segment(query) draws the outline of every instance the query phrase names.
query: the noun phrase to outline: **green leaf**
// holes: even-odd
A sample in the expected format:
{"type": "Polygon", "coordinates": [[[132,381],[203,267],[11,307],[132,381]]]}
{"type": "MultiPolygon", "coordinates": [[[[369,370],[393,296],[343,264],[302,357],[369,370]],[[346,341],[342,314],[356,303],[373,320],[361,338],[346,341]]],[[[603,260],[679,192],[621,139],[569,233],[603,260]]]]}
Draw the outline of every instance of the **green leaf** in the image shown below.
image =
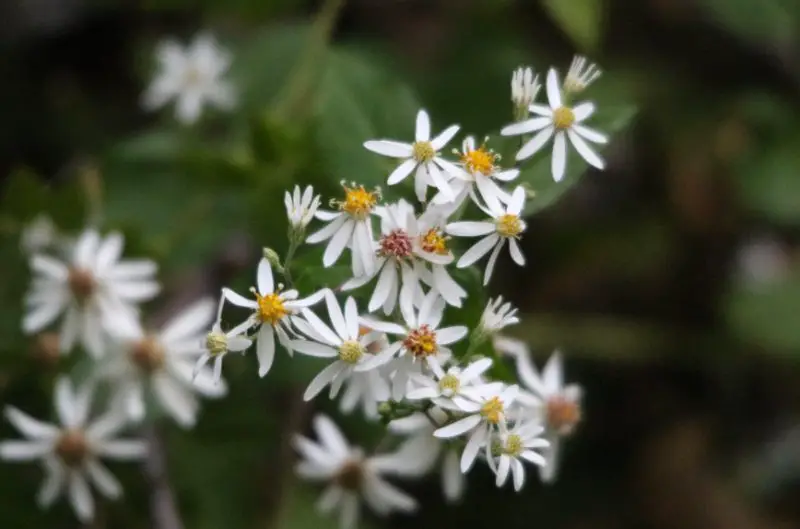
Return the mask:
{"type": "Polygon", "coordinates": [[[725,307],[725,315],[732,332],[748,342],[761,347],[782,350],[796,350],[800,348],[800,327],[797,323],[797,315],[800,311],[800,277],[793,277],[785,281],[755,285],[742,284],[729,294],[725,307]]]}
{"type": "Polygon", "coordinates": [[[604,0],[544,0],[543,5],[560,28],[565,33],[570,37],[577,46],[587,52],[594,52],[598,47],[603,27],[603,14],[605,9],[604,0]]]}
{"type": "Polygon", "coordinates": [[[773,42],[789,42],[796,37],[797,29],[800,25],[800,4],[794,0],[702,0],[699,5],[705,10],[718,22],[742,38],[759,43],[766,41],[773,42]]]}

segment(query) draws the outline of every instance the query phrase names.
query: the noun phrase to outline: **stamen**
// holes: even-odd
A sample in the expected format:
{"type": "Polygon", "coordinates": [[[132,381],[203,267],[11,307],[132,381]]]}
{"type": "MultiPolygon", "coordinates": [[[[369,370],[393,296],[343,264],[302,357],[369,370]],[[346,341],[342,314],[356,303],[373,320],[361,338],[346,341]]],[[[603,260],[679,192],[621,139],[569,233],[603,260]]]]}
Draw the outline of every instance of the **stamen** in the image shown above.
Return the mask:
{"type": "Polygon", "coordinates": [[[428,162],[434,159],[436,152],[432,144],[428,141],[421,141],[413,143],[412,147],[413,155],[414,160],[420,163],[428,162]]]}
{"type": "Polygon", "coordinates": [[[557,129],[564,130],[570,128],[575,121],[575,115],[572,109],[563,105],[553,111],[553,124],[557,129]]]}
{"type": "Polygon", "coordinates": [[[496,219],[496,230],[501,236],[509,238],[517,238],[524,231],[524,225],[519,216],[511,214],[505,214],[496,219]]]}
{"type": "Polygon", "coordinates": [[[362,358],[366,351],[364,346],[363,346],[357,341],[350,340],[343,342],[339,349],[339,358],[344,362],[350,364],[355,364],[362,358]]]}
{"type": "Polygon", "coordinates": [[[441,255],[447,255],[449,252],[447,242],[450,238],[437,228],[432,228],[425,233],[421,238],[421,247],[426,252],[441,255]]]}
{"type": "Polygon", "coordinates": [[[480,411],[481,414],[488,423],[496,425],[500,422],[503,417],[504,412],[504,408],[503,404],[498,397],[494,396],[485,402],[480,411]]]}
{"type": "Polygon", "coordinates": [[[412,244],[407,232],[399,229],[393,231],[388,234],[384,235],[380,238],[378,254],[385,257],[393,257],[397,259],[401,259],[409,257],[412,252],[412,244]]]}
{"type": "Polygon", "coordinates": [[[460,381],[458,377],[452,374],[448,373],[439,381],[439,388],[442,394],[446,397],[451,397],[456,394],[457,394],[460,388],[460,381]]]}
{"type": "Polygon", "coordinates": [[[218,356],[227,352],[227,336],[223,333],[219,333],[209,332],[206,337],[206,347],[212,356],[218,356]]]}
{"type": "Polygon", "coordinates": [[[438,346],[436,342],[436,333],[427,325],[422,325],[417,329],[411,330],[402,344],[415,358],[423,358],[436,355],[438,352],[438,346]]]}
{"type": "Polygon", "coordinates": [[[332,200],[332,204],[353,217],[360,220],[366,219],[372,212],[380,197],[380,190],[368,191],[362,185],[349,187],[343,183],[346,198],[342,201],[332,200]]]}
{"type": "Polygon", "coordinates": [[[495,168],[495,164],[497,160],[495,153],[487,149],[485,145],[482,145],[477,149],[466,152],[461,155],[461,161],[465,168],[471,173],[480,173],[487,176],[492,174],[495,168]]]}
{"type": "Polygon", "coordinates": [[[255,294],[258,307],[258,316],[262,323],[267,323],[276,326],[288,313],[283,301],[278,292],[270,293],[263,296],[256,292],[255,294]]]}

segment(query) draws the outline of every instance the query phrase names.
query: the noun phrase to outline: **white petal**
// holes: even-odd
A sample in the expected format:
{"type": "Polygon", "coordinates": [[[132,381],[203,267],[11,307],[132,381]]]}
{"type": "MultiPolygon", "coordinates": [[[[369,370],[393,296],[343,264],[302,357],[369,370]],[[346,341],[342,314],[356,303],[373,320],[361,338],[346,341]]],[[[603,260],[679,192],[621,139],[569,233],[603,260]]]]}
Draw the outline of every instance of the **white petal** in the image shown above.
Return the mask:
{"type": "Polygon", "coordinates": [[[338,353],[337,350],[329,346],[305,340],[292,340],[292,348],[301,353],[316,357],[327,358],[337,357],[338,353]]]}
{"type": "Polygon", "coordinates": [[[462,453],[460,464],[461,472],[466,473],[471,468],[481,447],[484,443],[486,437],[484,429],[478,428],[471,435],[462,453]]]}
{"type": "Polygon", "coordinates": [[[198,405],[196,398],[186,389],[181,384],[164,374],[160,374],[152,377],[152,384],[159,403],[169,415],[173,417],[180,426],[187,428],[194,426],[196,420],[196,416],[198,405]]]}
{"type": "Polygon", "coordinates": [[[510,251],[511,256],[517,265],[521,266],[525,266],[525,259],[522,253],[518,243],[516,239],[511,238],[509,241],[510,251]]]}
{"type": "Polygon", "coordinates": [[[417,165],[417,161],[412,158],[404,161],[393,170],[390,174],[387,180],[387,185],[394,185],[406,179],[411,173],[417,165]]]}
{"type": "Polygon", "coordinates": [[[391,322],[385,322],[368,318],[363,318],[359,319],[364,326],[374,330],[390,334],[401,335],[406,334],[406,329],[399,325],[391,322]]]}
{"type": "Polygon", "coordinates": [[[274,332],[271,326],[263,324],[259,330],[257,337],[256,352],[259,365],[259,376],[263,378],[270,371],[275,355],[275,341],[274,332]]]}
{"type": "Polygon", "coordinates": [[[449,274],[445,266],[437,265],[433,265],[432,270],[436,288],[448,304],[460,308],[462,305],[462,298],[467,298],[467,293],[449,274]]]}
{"type": "Polygon", "coordinates": [[[495,233],[483,238],[466,251],[459,260],[457,264],[458,268],[463,268],[469,266],[480,259],[488,253],[499,240],[499,236],[495,233]]]}
{"type": "Polygon", "coordinates": [[[106,272],[106,277],[112,280],[146,279],[155,274],[157,270],[157,266],[155,262],[148,260],[142,259],[140,260],[128,260],[115,264],[115,266],[106,272]]]}
{"type": "Polygon", "coordinates": [[[468,383],[482,374],[492,366],[492,359],[488,358],[483,358],[468,365],[461,373],[459,377],[462,384],[468,383]]]}
{"type": "Polygon", "coordinates": [[[15,407],[9,405],[5,407],[4,413],[9,422],[21,433],[26,437],[33,439],[44,440],[49,440],[55,438],[59,433],[60,429],[51,424],[40,421],[28,415],[15,407]]]}
{"type": "Polygon", "coordinates": [[[140,460],[146,456],[148,449],[147,443],[140,440],[121,440],[117,439],[103,442],[97,445],[95,451],[98,455],[119,460],[140,460]]]}
{"type": "Polygon", "coordinates": [[[35,255],[31,258],[30,265],[33,270],[50,278],[62,281],[66,280],[68,276],[68,269],[63,263],[51,257],[43,255],[35,255]]]}
{"type": "Polygon", "coordinates": [[[372,491],[386,503],[390,510],[396,510],[402,512],[411,512],[415,510],[417,506],[416,501],[411,497],[384,480],[379,478],[369,480],[368,486],[372,491]]]}
{"type": "Polygon", "coordinates": [[[510,198],[508,205],[508,213],[516,215],[520,215],[524,207],[525,197],[525,189],[521,186],[517,186],[514,191],[510,198]]]}
{"type": "Polygon", "coordinates": [[[329,291],[325,296],[328,313],[334,329],[342,340],[346,340],[348,337],[347,327],[344,316],[338,302],[332,292],[329,291]]]}
{"type": "Polygon", "coordinates": [[[526,134],[540,130],[552,123],[552,117],[536,117],[530,119],[509,125],[500,130],[500,134],[506,136],[526,134]]]}
{"type": "Polygon", "coordinates": [[[116,499],[122,495],[122,488],[119,482],[102,464],[95,460],[89,460],[86,464],[86,470],[90,478],[94,483],[101,494],[110,499],[116,499]]]}
{"type": "Polygon", "coordinates": [[[486,286],[490,280],[498,257],[501,250],[504,245],[501,239],[495,246],[486,265],[484,276],[483,285],[486,286]]]}
{"type": "Polygon", "coordinates": [[[454,501],[460,499],[463,494],[465,482],[464,476],[460,470],[460,465],[458,455],[453,449],[447,451],[444,459],[442,471],[443,486],[445,497],[450,501],[454,501]]]}
{"type": "Polygon", "coordinates": [[[211,324],[215,314],[216,304],[214,300],[210,298],[205,298],[191,305],[182,311],[168,322],[159,334],[162,342],[166,343],[171,342],[175,342],[194,337],[208,328],[211,324]]]}
{"type": "Polygon", "coordinates": [[[499,459],[499,463],[496,470],[496,486],[501,487],[506,481],[508,477],[510,469],[511,462],[511,458],[506,455],[501,455],[499,459]]]}
{"type": "Polygon", "coordinates": [[[555,130],[553,126],[548,126],[540,131],[524,144],[520,150],[517,153],[515,157],[517,161],[525,160],[533,155],[540,150],[551,137],[555,130]]]}
{"type": "Polygon", "coordinates": [[[65,484],[66,474],[63,464],[58,461],[54,458],[48,458],[44,460],[45,478],[37,494],[37,502],[40,507],[46,508],[53,504],[58,497],[65,484]]]}
{"type": "Polygon", "coordinates": [[[496,228],[494,224],[490,222],[480,221],[481,222],[471,221],[464,221],[451,223],[446,226],[446,230],[448,234],[456,236],[472,237],[476,236],[485,235],[494,232],[496,228]]]}
{"type": "Polygon", "coordinates": [[[305,401],[310,401],[320,393],[326,386],[332,382],[335,377],[339,375],[343,368],[342,362],[337,361],[330,364],[316,375],[312,380],[304,393],[303,397],[305,401]]]}
{"type": "Polygon", "coordinates": [[[338,259],[341,255],[347,244],[351,239],[355,225],[353,220],[348,219],[342,226],[333,236],[327,246],[323,255],[323,264],[326,268],[332,266],[338,259]]]}
{"type": "Polygon", "coordinates": [[[100,237],[97,231],[93,229],[88,229],[81,234],[74,248],[74,262],[76,266],[83,268],[91,269],[97,250],[100,241],[100,237]]]}
{"type": "Polygon", "coordinates": [[[40,441],[8,441],[0,442],[0,459],[25,461],[39,458],[52,451],[52,441],[40,441]]]}
{"type": "Polygon", "coordinates": [[[95,264],[97,270],[102,273],[118,261],[121,255],[124,243],[124,239],[122,235],[118,233],[111,233],[104,239],[97,252],[95,264]]]}
{"type": "Polygon", "coordinates": [[[430,120],[428,115],[426,111],[421,109],[418,113],[416,117],[415,136],[415,141],[429,141],[430,137],[430,120]]]}
{"type": "Polygon", "coordinates": [[[339,529],[356,529],[358,524],[359,512],[359,506],[358,497],[353,493],[345,493],[340,508],[339,529]]]}
{"type": "Polygon", "coordinates": [[[345,320],[348,336],[353,339],[357,338],[359,334],[359,319],[357,307],[355,299],[349,296],[345,303],[345,320]]]}
{"type": "Polygon", "coordinates": [[[589,141],[594,143],[605,144],[608,142],[608,136],[597,131],[579,124],[573,124],[571,128],[574,132],[578,134],[583,138],[589,141]]]}
{"type": "Polygon", "coordinates": [[[550,68],[547,75],[546,86],[546,90],[550,107],[556,109],[562,106],[562,102],[557,73],[554,68],[550,68]]]}
{"type": "Polygon", "coordinates": [[[523,466],[521,462],[517,459],[513,459],[511,465],[512,463],[512,472],[515,490],[520,491],[524,485],[525,477],[525,471],[523,466]]]}
{"type": "Polygon", "coordinates": [[[436,330],[436,340],[438,344],[447,345],[460,340],[466,336],[468,332],[468,328],[464,326],[455,326],[436,330]]]}
{"type": "Polygon", "coordinates": [[[341,457],[346,457],[349,453],[350,449],[346,439],[333,421],[325,415],[317,414],[313,420],[313,425],[316,432],[323,444],[334,454],[341,457]]]}
{"type": "Polygon", "coordinates": [[[455,197],[453,192],[446,179],[442,175],[438,167],[433,162],[429,162],[426,167],[433,184],[444,196],[448,201],[452,201],[455,197]]]}
{"type": "Polygon", "coordinates": [[[591,102],[584,102],[572,108],[572,111],[574,115],[575,121],[582,122],[593,114],[595,110],[595,105],[591,102]]]}
{"type": "Polygon", "coordinates": [[[53,298],[45,301],[39,304],[31,311],[25,314],[22,325],[22,329],[25,334],[35,333],[44,328],[54,321],[65,308],[66,296],[64,292],[55,292],[53,298]]]}
{"type": "Polygon", "coordinates": [[[437,151],[441,150],[445,145],[451,141],[453,137],[457,134],[460,128],[458,125],[452,125],[444,130],[431,141],[433,148],[437,151]]]}
{"type": "MultiPolygon", "coordinates": [[[[348,219],[347,215],[337,212],[335,218],[328,223],[327,225],[316,232],[310,235],[306,238],[306,242],[310,244],[315,244],[331,238],[334,234],[338,232],[341,227],[348,219]]],[[[318,217],[326,213],[318,210],[317,215],[318,217]]]]}
{"type": "Polygon", "coordinates": [[[397,282],[397,273],[395,265],[391,262],[386,261],[382,268],[372,296],[370,299],[368,307],[369,312],[373,312],[384,305],[392,289],[392,285],[397,282]]]}
{"type": "Polygon", "coordinates": [[[468,416],[453,423],[438,429],[433,432],[433,435],[438,438],[450,438],[459,436],[473,429],[480,423],[481,419],[479,415],[476,414],[468,416]]]}
{"type": "Polygon", "coordinates": [[[585,161],[594,167],[601,170],[605,168],[605,164],[601,157],[576,133],[572,130],[568,130],[567,133],[572,144],[585,161]]]}
{"type": "Polygon", "coordinates": [[[272,268],[269,262],[266,258],[262,258],[259,263],[257,273],[257,284],[259,293],[263,295],[274,292],[274,282],[272,268]]]}
{"type": "Polygon", "coordinates": [[[388,140],[370,140],[363,144],[365,148],[373,152],[386,156],[398,158],[407,158],[412,156],[413,150],[409,144],[388,140]]]}
{"type": "Polygon", "coordinates": [[[563,178],[565,170],[567,154],[566,147],[566,140],[564,132],[560,131],[556,133],[553,147],[551,164],[552,174],[555,182],[559,182],[563,178]]]}
{"type": "MultiPolygon", "coordinates": [[[[340,338],[315,314],[308,309],[303,309],[302,314],[310,325],[310,329],[304,325],[301,328],[301,330],[316,340],[327,344],[333,347],[338,347],[342,342],[340,338]]],[[[301,319],[296,322],[299,326],[303,323],[301,319]]]]}
{"type": "Polygon", "coordinates": [[[68,489],[70,502],[78,518],[83,522],[88,522],[92,520],[94,516],[94,502],[88,484],[82,475],[78,472],[73,471],[70,475],[68,489]]]}

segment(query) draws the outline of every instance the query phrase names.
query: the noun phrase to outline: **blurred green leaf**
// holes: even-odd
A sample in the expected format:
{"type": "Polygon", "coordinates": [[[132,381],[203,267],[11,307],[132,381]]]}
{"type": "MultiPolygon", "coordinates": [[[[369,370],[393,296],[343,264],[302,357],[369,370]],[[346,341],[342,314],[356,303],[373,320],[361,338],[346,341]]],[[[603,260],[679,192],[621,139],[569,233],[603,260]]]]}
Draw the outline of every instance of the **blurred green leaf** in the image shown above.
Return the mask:
{"type": "Polygon", "coordinates": [[[713,18],[733,32],[743,38],[757,43],[770,42],[782,42],[787,43],[797,36],[797,31],[800,26],[800,4],[794,0],[702,0],[699,5],[708,12],[713,18]]]}
{"type": "Polygon", "coordinates": [[[603,18],[605,7],[603,0],[543,0],[543,5],[557,24],[573,41],[578,47],[587,52],[592,52],[597,49],[602,32],[603,18]]]}
{"type": "Polygon", "coordinates": [[[781,351],[800,349],[800,327],[797,323],[797,315],[800,311],[800,277],[793,277],[787,280],[756,285],[744,284],[738,285],[729,295],[725,305],[725,314],[727,322],[733,333],[759,347],[781,351]]]}

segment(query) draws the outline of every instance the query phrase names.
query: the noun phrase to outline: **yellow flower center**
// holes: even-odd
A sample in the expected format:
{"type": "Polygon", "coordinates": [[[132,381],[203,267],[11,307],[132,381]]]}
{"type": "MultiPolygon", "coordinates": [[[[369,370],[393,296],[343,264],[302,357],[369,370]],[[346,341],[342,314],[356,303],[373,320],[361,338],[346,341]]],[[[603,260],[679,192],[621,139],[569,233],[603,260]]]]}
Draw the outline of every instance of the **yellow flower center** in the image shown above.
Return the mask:
{"type": "Polygon", "coordinates": [[[414,160],[420,163],[427,162],[431,161],[436,155],[436,151],[433,146],[429,141],[419,141],[412,144],[413,156],[414,160]]]}
{"type": "Polygon", "coordinates": [[[524,448],[522,440],[520,436],[516,434],[509,434],[505,442],[504,450],[506,454],[513,456],[517,456],[521,454],[524,448]]]}
{"type": "Polygon", "coordinates": [[[485,175],[489,175],[493,172],[497,158],[496,154],[489,150],[484,146],[482,146],[477,149],[468,151],[461,156],[462,163],[467,170],[472,173],[481,173],[485,175]]]}
{"type": "Polygon", "coordinates": [[[78,268],[72,268],[69,270],[67,282],[72,293],[78,302],[83,302],[91,296],[96,286],[94,277],[90,271],[78,268]]]}
{"type": "Polygon", "coordinates": [[[492,397],[491,399],[487,400],[481,408],[480,412],[483,417],[488,423],[496,425],[500,422],[503,416],[504,409],[503,404],[498,397],[492,397]]]}
{"type": "Polygon", "coordinates": [[[82,431],[71,429],[62,431],[55,445],[54,451],[68,467],[80,467],[88,455],[90,451],[88,443],[85,436],[82,431]]]}
{"type": "Polygon", "coordinates": [[[362,357],[366,351],[364,347],[359,342],[352,340],[346,341],[339,347],[339,358],[344,362],[351,364],[356,364],[362,357]]]}
{"type": "Polygon", "coordinates": [[[501,236],[510,238],[512,237],[517,238],[524,228],[523,224],[519,216],[511,214],[505,214],[496,219],[496,230],[501,236]]]}
{"type": "Polygon", "coordinates": [[[564,130],[572,126],[575,121],[575,116],[573,110],[567,106],[563,106],[553,110],[553,125],[558,129],[564,130]]]}
{"type": "Polygon", "coordinates": [[[439,388],[442,393],[446,396],[450,396],[455,395],[459,391],[460,387],[460,380],[455,375],[451,374],[446,374],[439,382],[439,388]]]}
{"type": "Polygon", "coordinates": [[[438,350],[438,346],[436,342],[436,333],[427,325],[423,325],[411,331],[404,340],[403,345],[415,358],[423,358],[437,354],[438,350]]]}
{"type": "Polygon", "coordinates": [[[560,396],[555,396],[548,400],[546,406],[547,425],[553,430],[562,435],[566,435],[572,432],[581,419],[582,414],[579,404],[573,400],[567,399],[560,396]]]}
{"type": "Polygon", "coordinates": [[[348,491],[354,492],[359,490],[363,482],[364,474],[361,462],[351,460],[345,462],[334,476],[333,481],[342,488],[348,491]]]}
{"type": "Polygon", "coordinates": [[[260,320],[264,323],[268,323],[274,326],[278,324],[288,313],[283,301],[278,293],[271,293],[263,296],[257,293],[255,293],[258,305],[258,315],[260,320]]]}
{"type": "Polygon", "coordinates": [[[224,354],[227,350],[227,336],[222,333],[209,332],[206,337],[206,347],[211,355],[216,356],[224,354]]]}
{"type": "Polygon", "coordinates": [[[447,255],[449,252],[447,245],[448,238],[437,228],[432,228],[425,233],[421,238],[421,247],[425,252],[443,255],[447,255]]]}
{"type": "Polygon", "coordinates": [[[339,209],[360,220],[366,219],[370,215],[380,196],[379,191],[368,191],[363,186],[351,187],[343,186],[345,191],[345,200],[337,202],[339,209]]]}

